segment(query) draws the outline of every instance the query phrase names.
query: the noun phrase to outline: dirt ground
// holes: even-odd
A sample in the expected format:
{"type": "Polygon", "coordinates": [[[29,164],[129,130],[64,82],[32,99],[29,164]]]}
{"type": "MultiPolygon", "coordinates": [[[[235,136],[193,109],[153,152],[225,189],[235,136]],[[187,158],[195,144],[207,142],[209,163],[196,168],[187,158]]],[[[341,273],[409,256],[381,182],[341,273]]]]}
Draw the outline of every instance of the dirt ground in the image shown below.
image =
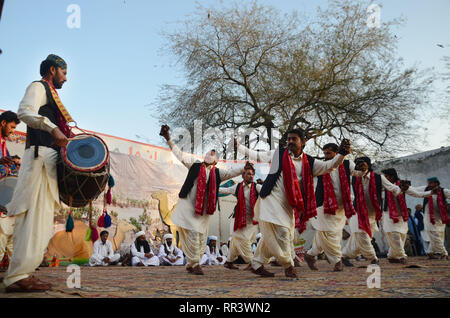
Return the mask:
{"type": "MultiPolygon", "coordinates": [[[[332,272],[333,267],[325,261],[318,261],[319,271],[311,271],[304,262],[297,270],[300,279],[294,280],[286,278],[282,267],[266,266],[277,275],[273,278],[262,278],[244,270],[245,265],[239,265],[240,270],[230,270],[220,266],[204,266],[205,276],[189,275],[184,267],[124,267],[120,266],[100,267],[79,266],[80,288],[73,288],[66,282],[75,283],[74,276],[76,272],[67,272],[68,267],[42,268],[34,274],[39,278],[53,284],[52,290],[42,293],[5,293],[3,283],[0,289],[0,298],[18,298],[22,297],[35,298],[110,298],[114,297],[183,298],[208,298],[212,297],[225,298],[258,298],[325,297],[334,298],[338,297],[351,298],[355,297],[374,298],[384,297],[391,298],[432,297],[445,298],[450,297],[450,260],[428,260],[425,256],[409,258],[407,265],[391,264],[385,259],[380,260],[379,275],[379,288],[368,288],[368,282],[376,283],[373,277],[378,271],[368,272],[367,261],[353,261],[355,267],[346,267],[343,272],[332,272]]],[[[0,273],[0,278],[4,277],[5,273],[0,273]]]]}

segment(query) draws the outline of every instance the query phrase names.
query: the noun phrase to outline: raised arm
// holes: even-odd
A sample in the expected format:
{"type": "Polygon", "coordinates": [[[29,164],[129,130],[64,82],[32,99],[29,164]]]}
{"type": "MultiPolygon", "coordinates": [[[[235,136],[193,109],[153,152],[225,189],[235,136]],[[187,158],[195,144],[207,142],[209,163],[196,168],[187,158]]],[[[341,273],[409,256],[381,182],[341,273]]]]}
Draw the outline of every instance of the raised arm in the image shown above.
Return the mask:
{"type": "Polygon", "coordinates": [[[183,163],[187,169],[191,169],[190,168],[198,159],[195,158],[192,154],[188,154],[181,151],[177,145],[170,139],[167,142],[172,151],[172,152],[179,161],[183,163]]]}
{"type": "Polygon", "coordinates": [[[415,188],[410,186],[406,191],[405,193],[411,196],[419,198],[423,198],[428,197],[432,195],[432,191],[424,191],[424,188],[420,189],[421,188],[415,188]]]}
{"type": "Polygon", "coordinates": [[[314,161],[313,172],[313,176],[316,177],[317,176],[326,174],[331,172],[337,168],[343,163],[345,156],[338,154],[331,160],[324,161],[320,160],[316,160],[314,161]]]}
{"type": "Polygon", "coordinates": [[[245,145],[238,144],[237,151],[239,153],[245,156],[249,156],[249,160],[262,162],[269,163],[271,162],[275,150],[265,151],[258,151],[252,150],[244,146],[245,145]]]}
{"type": "Polygon", "coordinates": [[[224,181],[233,178],[242,174],[244,170],[245,165],[244,164],[240,164],[238,165],[234,165],[228,168],[229,167],[223,167],[219,168],[220,178],[221,176],[221,181],[224,181]]]}
{"type": "Polygon", "coordinates": [[[399,195],[402,191],[401,191],[400,187],[392,183],[383,175],[381,175],[381,179],[382,187],[386,190],[394,194],[395,196],[399,195]]]}

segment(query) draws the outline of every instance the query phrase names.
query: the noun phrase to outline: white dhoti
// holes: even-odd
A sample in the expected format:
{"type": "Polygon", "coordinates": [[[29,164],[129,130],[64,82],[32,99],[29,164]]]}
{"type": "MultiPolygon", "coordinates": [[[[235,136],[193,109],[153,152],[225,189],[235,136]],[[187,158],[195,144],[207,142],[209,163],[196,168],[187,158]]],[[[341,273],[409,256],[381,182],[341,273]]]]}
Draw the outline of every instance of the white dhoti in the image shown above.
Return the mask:
{"type": "MultiPolygon", "coordinates": [[[[104,257],[100,257],[96,255],[91,255],[90,259],[89,260],[89,265],[92,266],[107,266],[111,264],[109,264],[103,261],[104,257]]],[[[120,254],[116,253],[109,257],[110,263],[118,262],[120,258],[120,254]]]]}
{"type": "Polygon", "coordinates": [[[324,252],[331,264],[335,264],[339,262],[342,257],[341,246],[342,234],[342,230],[337,232],[325,231],[315,231],[312,247],[307,253],[307,254],[315,257],[323,252],[324,252]]]}
{"type": "Polygon", "coordinates": [[[206,244],[207,234],[197,232],[180,227],[179,229],[180,238],[180,242],[181,248],[186,256],[186,260],[187,262],[186,267],[191,268],[195,267],[200,264],[202,258],[204,254],[204,247],[206,244]]]}
{"type": "Polygon", "coordinates": [[[132,266],[136,266],[137,264],[141,263],[145,266],[159,266],[160,264],[159,258],[157,256],[149,257],[151,258],[145,257],[132,256],[132,266]]]}
{"type": "MultiPolygon", "coordinates": [[[[353,215],[349,221],[349,225],[351,233],[346,245],[343,250],[342,255],[345,258],[355,258],[360,255],[363,255],[366,259],[371,260],[377,259],[376,253],[374,248],[371,242],[372,240],[368,234],[364,231],[359,228],[357,215],[353,215]]],[[[379,230],[375,219],[375,215],[369,212],[369,219],[372,235],[379,230]]]]}
{"type": "MultiPolygon", "coordinates": [[[[325,214],[322,207],[317,208],[317,218],[311,220],[311,224],[317,230],[315,232],[311,249],[306,253],[314,257],[324,252],[328,259],[333,264],[338,263],[342,257],[341,247],[342,235],[342,231],[345,225],[346,221],[345,211],[342,207],[336,211],[334,215],[330,214],[325,214]]],[[[339,198],[340,200],[340,192],[338,192],[339,198]]]]}
{"type": "Polygon", "coordinates": [[[34,159],[34,145],[26,150],[24,154],[16,188],[11,202],[7,205],[8,215],[15,215],[15,227],[13,237],[13,242],[14,250],[11,259],[9,268],[4,279],[5,286],[8,286],[31,275],[41,263],[44,255],[45,250],[53,234],[53,224],[54,212],[59,206],[59,195],[57,183],[57,173],[56,168],[57,152],[51,148],[43,147],[39,147],[39,156],[34,159]]]}
{"type": "Polygon", "coordinates": [[[293,234],[290,228],[267,222],[259,220],[259,225],[262,237],[258,244],[255,254],[252,261],[252,267],[256,270],[263,265],[267,264],[272,256],[276,258],[280,264],[285,268],[287,268],[294,265],[292,254],[292,250],[293,234]]]}
{"type": "Polygon", "coordinates": [[[360,255],[362,255],[369,260],[373,260],[377,259],[375,251],[373,246],[371,243],[371,239],[366,232],[353,232],[348,240],[347,244],[344,248],[342,254],[344,258],[355,258],[360,255]]]}
{"type": "Polygon", "coordinates": [[[407,258],[407,254],[405,253],[404,246],[406,241],[407,235],[403,233],[397,232],[385,232],[389,245],[389,249],[387,257],[390,259],[396,259],[407,258]]]}
{"type": "Polygon", "coordinates": [[[427,231],[428,235],[430,239],[430,244],[427,250],[427,254],[434,254],[436,253],[447,256],[448,254],[444,244],[445,236],[445,230],[443,231],[427,231]]]}
{"type": "Polygon", "coordinates": [[[246,263],[250,263],[253,257],[252,244],[255,240],[256,235],[258,232],[258,225],[253,225],[251,216],[247,216],[247,222],[245,227],[233,232],[232,237],[230,242],[230,246],[227,261],[232,262],[236,260],[240,255],[246,263]]]}

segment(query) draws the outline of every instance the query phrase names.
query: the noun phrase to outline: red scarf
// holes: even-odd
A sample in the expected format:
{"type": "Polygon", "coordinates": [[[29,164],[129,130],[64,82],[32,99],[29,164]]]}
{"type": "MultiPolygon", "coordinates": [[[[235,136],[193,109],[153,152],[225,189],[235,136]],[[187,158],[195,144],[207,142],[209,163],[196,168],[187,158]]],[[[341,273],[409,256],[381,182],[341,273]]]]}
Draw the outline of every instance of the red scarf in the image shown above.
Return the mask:
{"type": "Polygon", "coordinates": [[[369,189],[369,194],[372,205],[375,210],[376,216],[376,221],[377,221],[381,220],[382,216],[382,211],[378,200],[376,186],[375,174],[374,172],[370,172],[369,189]]]}
{"type": "Polygon", "coordinates": [[[342,198],[344,206],[345,214],[348,219],[352,217],[351,216],[356,214],[356,212],[352,203],[350,191],[350,187],[344,165],[343,164],[339,166],[339,177],[340,181],[342,198]]]}
{"type": "Polygon", "coordinates": [[[356,177],[355,187],[356,193],[356,202],[358,218],[358,227],[363,230],[371,237],[373,236],[372,235],[369,218],[368,213],[368,209],[365,200],[364,192],[364,188],[362,182],[362,177],[356,177]]]}
{"type": "MultiPolygon", "coordinates": [[[[238,194],[238,198],[236,208],[236,212],[234,226],[234,231],[246,227],[246,200],[244,194],[244,182],[241,182],[238,194]]],[[[259,223],[253,220],[254,216],[254,207],[257,199],[256,194],[256,188],[253,182],[250,186],[250,201],[252,216],[252,223],[255,225],[259,223]]]]}
{"type": "MultiPolygon", "coordinates": [[[[443,224],[447,224],[449,223],[447,211],[444,201],[442,190],[440,187],[437,196],[438,207],[440,211],[441,219],[441,220],[443,224]]],[[[430,196],[428,201],[429,207],[430,221],[433,225],[435,224],[434,211],[433,200],[432,196],[430,196]]]]}
{"type": "MultiPolygon", "coordinates": [[[[197,181],[196,201],[195,206],[195,213],[201,216],[203,215],[205,197],[207,185],[206,178],[206,169],[204,164],[202,163],[200,167],[199,176],[198,174],[197,181]]],[[[207,214],[212,215],[214,214],[216,207],[216,169],[214,165],[210,171],[209,178],[209,186],[208,197],[207,214]]]]}
{"type": "MultiPolygon", "coordinates": [[[[58,112],[57,110],[57,115],[58,127],[64,135],[68,138],[70,138],[74,136],[69,127],[66,120],[61,112],[61,110],[57,106],[58,112]]],[[[52,82],[48,81],[48,80],[44,78],[41,80],[45,82],[49,85],[50,89],[55,95],[59,97],[59,96],[52,82]]]]}
{"type": "MultiPolygon", "coordinates": [[[[399,215],[394,195],[390,191],[386,191],[387,193],[387,197],[389,213],[390,218],[392,219],[394,223],[398,223],[399,221],[399,215]]],[[[398,202],[400,207],[401,214],[404,221],[407,222],[409,218],[409,216],[406,203],[404,194],[399,194],[397,197],[398,202]]],[[[400,185],[400,181],[399,180],[394,184],[399,185],[400,185]]]]}
{"type": "Polygon", "coordinates": [[[338,208],[337,200],[333,185],[333,183],[330,174],[326,174],[322,176],[323,183],[324,197],[324,204],[323,202],[324,213],[327,214],[335,215],[335,213],[338,208]]]}
{"type": "Polygon", "coordinates": [[[300,188],[294,164],[287,148],[283,155],[282,163],[283,181],[285,190],[289,204],[294,210],[295,226],[301,234],[306,228],[306,224],[309,219],[317,215],[316,207],[317,209],[316,203],[313,180],[307,156],[304,152],[302,155],[302,183],[306,198],[306,209],[305,204],[300,188]],[[300,218],[300,212],[303,212],[302,216],[300,218]]]}

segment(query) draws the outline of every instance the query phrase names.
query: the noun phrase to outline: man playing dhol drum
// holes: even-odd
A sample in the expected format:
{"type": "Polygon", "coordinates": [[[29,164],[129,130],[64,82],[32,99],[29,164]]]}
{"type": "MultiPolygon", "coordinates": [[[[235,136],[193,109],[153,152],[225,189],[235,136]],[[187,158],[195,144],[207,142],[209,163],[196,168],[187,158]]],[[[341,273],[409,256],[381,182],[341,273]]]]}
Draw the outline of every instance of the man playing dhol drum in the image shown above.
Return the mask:
{"type": "Polygon", "coordinates": [[[58,97],[55,89],[60,89],[66,80],[67,66],[65,61],[56,55],[51,54],[40,64],[40,72],[42,80],[31,83],[28,87],[24,97],[19,105],[18,116],[20,120],[27,124],[27,132],[26,149],[23,157],[21,171],[12,200],[7,206],[8,215],[16,215],[15,228],[13,236],[14,249],[9,268],[3,282],[6,287],[6,292],[42,292],[50,289],[52,284],[41,281],[32,275],[41,262],[44,252],[53,233],[53,222],[54,212],[59,206],[59,193],[57,183],[57,172],[56,165],[59,148],[67,145],[70,134],[70,130],[67,123],[70,117],[58,97]]]}

